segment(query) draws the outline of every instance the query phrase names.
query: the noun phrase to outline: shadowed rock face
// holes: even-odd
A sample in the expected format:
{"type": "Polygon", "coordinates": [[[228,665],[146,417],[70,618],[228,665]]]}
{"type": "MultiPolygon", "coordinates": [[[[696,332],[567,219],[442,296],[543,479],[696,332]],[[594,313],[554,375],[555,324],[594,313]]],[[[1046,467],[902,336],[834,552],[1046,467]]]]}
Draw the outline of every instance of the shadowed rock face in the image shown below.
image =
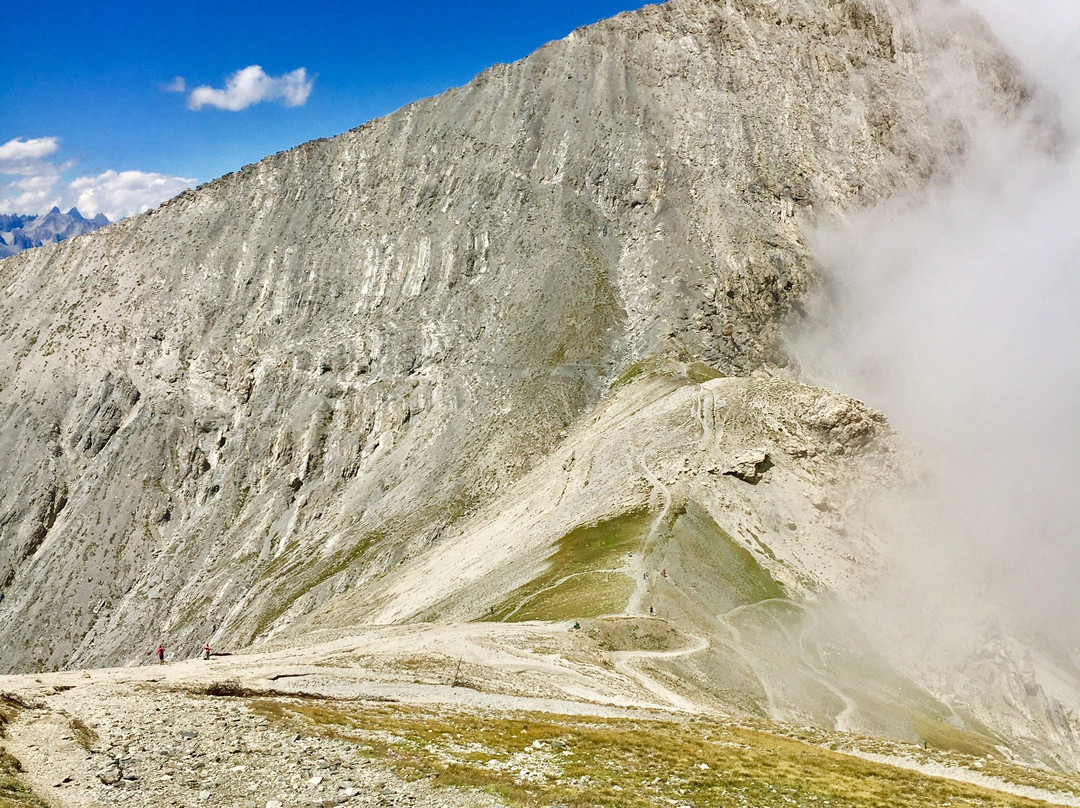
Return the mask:
{"type": "Polygon", "coordinates": [[[969,19],[917,22],[909,3],[675,0],[577,31],[515,65],[493,67],[469,84],[337,137],[281,153],[97,233],[0,262],[0,631],[1,671],[121,662],[146,656],[159,641],[196,648],[211,634],[215,647],[245,643],[348,592],[353,604],[366,583],[455,535],[482,506],[490,507],[602,402],[613,379],[634,361],[656,353],[738,375],[784,359],[777,347],[777,326],[813,281],[799,227],[820,212],[867,204],[949,168],[982,115],[1011,115],[1024,95],[1010,64],[969,19]]]}

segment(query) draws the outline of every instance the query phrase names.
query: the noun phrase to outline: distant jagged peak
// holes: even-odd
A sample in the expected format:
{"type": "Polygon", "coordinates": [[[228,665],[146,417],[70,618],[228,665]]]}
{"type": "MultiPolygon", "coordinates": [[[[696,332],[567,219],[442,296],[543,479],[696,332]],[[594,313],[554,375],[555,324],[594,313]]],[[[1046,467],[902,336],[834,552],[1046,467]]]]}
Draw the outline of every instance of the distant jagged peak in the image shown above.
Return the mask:
{"type": "Polygon", "coordinates": [[[91,232],[110,223],[107,217],[100,212],[92,219],[85,218],[75,206],[71,207],[65,214],[55,205],[46,214],[10,214],[0,215],[0,231],[6,234],[3,245],[0,245],[0,259],[15,254],[23,250],[57,242],[76,236],[91,232]]]}

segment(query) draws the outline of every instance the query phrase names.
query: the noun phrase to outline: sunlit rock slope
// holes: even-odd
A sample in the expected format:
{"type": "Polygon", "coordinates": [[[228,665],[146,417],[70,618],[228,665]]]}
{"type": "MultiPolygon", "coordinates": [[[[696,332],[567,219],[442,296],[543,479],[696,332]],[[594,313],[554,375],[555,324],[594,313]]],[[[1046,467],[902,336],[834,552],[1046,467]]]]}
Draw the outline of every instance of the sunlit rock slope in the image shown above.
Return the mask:
{"type": "MultiPolygon", "coordinates": [[[[874,491],[902,479],[906,460],[881,416],[846,398],[751,371],[784,366],[779,326],[815,282],[801,232],[815,216],[869,204],[951,169],[983,119],[1015,116],[1026,100],[1025,84],[979,23],[952,8],[870,0],[673,0],[579,30],[516,64],[494,66],[471,83],[331,139],[303,144],[91,235],[0,261],[0,668],[9,671],[123,663],[157,644],[231,646],[356,622],[521,618],[564,581],[543,581],[548,557],[603,538],[629,560],[574,568],[612,610],[645,615],[651,607],[707,637],[742,633],[735,610],[746,604],[857,596],[875,570],[880,531],[850,481],[874,491]]],[[[734,674],[714,654],[689,672],[705,698],[796,718],[882,730],[885,719],[861,717],[819,670],[778,693],[747,657],[734,674]]],[[[567,616],[601,601],[569,591],[563,606],[533,616],[567,616]]]]}

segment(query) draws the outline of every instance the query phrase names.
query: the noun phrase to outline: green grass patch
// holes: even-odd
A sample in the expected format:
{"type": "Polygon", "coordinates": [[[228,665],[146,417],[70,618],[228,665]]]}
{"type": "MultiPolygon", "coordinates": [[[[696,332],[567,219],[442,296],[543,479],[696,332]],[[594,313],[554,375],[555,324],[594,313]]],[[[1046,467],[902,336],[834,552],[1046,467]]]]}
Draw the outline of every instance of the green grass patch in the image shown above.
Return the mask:
{"type": "Polygon", "coordinates": [[[634,584],[626,574],[618,572],[584,572],[566,580],[523,605],[508,619],[512,621],[541,620],[565,620],[592,617],[608,614],[622,613],[634,589],[634,584]]]}
{"type": "Polygon", "coordinates": [[[736,607],[773,599],[786,599],[787,592],[756,559],[753,555],[717,524],[705,509],[691,499],[677,516],[672,527],[668,566],[669,572],[685,587],[691,588],[705,604],[711,613],[722,613],[736,607]]]}
{"type": "Polygon", "coordinates": [[[611,392],[615,392],[639,379],[648,377],[668,379],[675,382],[700,384],[712,379],[722,378],[725,374],[701,361],[681,362],[656,355],[652,355],[630,365],[618,375],[611,385],[611,392]]]}
{"type": "Polygon", "coordinates": [[[47,808],[47,803],[33,793],[21,780],[22,767],[19,761],[0,746],[0,808],[47,808]]]}
{"type": "Polygon", "coordinates": [[[695,383],[700,384],[714,379],[723,378],[725,374],[701,361],[695,361],[687,364],[684,371],[687,378],[695,383]]]}
{"type": "Polygon", "coordinates": [[[966,729],[960,728],[926,716],[917,716],[913,721],[915,731],[928,747],[954,752],[977,758],[1001,756],[998,747],[1000,742],[991,735],[985,735],[966,729]]]}
{"type": "Polygon", "coordinates": [[[499,795],[516,805],[619,808],[643,808],[659,805],[692,805],[696,808],[788,808],[793,805],[839,808],[923,808],[941,805],[1034,808],[1044,803],[862,760],[792,738],[711,720],[677,721],[584,718],[526,713],[489,715],[418,706],[314,703],[283,699],[252,700],[251,709],[292,731],[353,741],[366,755],[377,757],[406,779],[430,778],[438,785],[481,789],[499,795]]]}
{"type": "Polygon", "coordinates": [[[555,620],[598,616],[622,611],[633,590],[634,583],[626,573],[616,571],[625,566],[627,553],[640,551],[653,519],[647,509],[640,509],[596,524],[578,527],[560,539],[557,551],[550,557],[547,571],[526,585],[513,592],[485,618],[492,621],[555,620]]]}

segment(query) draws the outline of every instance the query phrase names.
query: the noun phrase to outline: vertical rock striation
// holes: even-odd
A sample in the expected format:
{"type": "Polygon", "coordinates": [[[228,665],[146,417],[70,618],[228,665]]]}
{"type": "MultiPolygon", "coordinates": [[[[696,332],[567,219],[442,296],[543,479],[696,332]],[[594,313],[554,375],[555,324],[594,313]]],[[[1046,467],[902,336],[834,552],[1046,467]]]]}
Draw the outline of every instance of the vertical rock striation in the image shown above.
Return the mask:
{"type": "Polygon", "coordinates": [[[138,659],[164,637],[173,646],[247,642],[437,544],[453,527],[530,469],[603,399],[613,378],[634,361],[654,354],[704,362],[730,375],[781,362],[777,326],[814,281],[800,229],[817,214],[871,203],[950,168],[981,118],[1015,115],[1026,93],[1012,66],[973,19],[886,0],[673,0],[579,30],[514,65],[496,65],[469,84],[333,138],[282,152],[97,233],[0,261],[0,642],[4,672],[138,659]]]}

